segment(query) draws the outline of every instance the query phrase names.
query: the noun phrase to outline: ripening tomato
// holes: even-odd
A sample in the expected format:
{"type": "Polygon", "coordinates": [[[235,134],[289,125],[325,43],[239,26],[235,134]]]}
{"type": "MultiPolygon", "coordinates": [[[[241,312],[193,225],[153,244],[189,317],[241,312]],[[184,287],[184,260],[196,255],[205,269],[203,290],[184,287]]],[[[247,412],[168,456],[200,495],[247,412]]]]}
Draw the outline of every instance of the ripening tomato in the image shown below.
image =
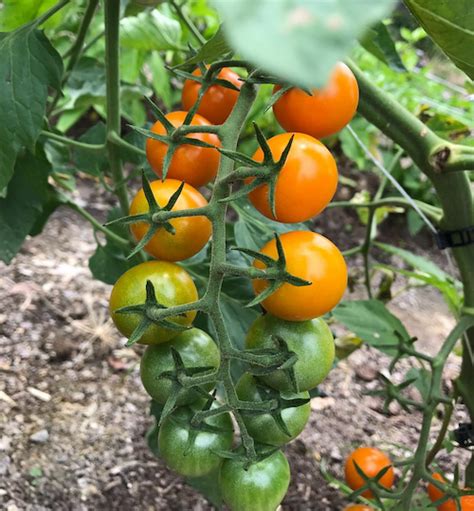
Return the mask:
{"type": "MultiPolygon", "coordinates": [[[[308,231],[293,231],[282,234],[280,238],[286,259],[286,268],[289,273],[310,282],[308,286],[295,286],[289,283],[285,283],[277,290],[262,302],[262,306],[274,316],[291,321],[300,321],[312,319],[323,315],[335,307],[342,297],[347,283],[347,268],[342,254],[330,240],[319,234],[308,231]]],[[[276,259],[278,258],[276,242],[273,238],[261,249],[261,253],[276,259]]],[[[256,294],[260,293],[269,285],[268,281],[261,279],[256,279],[252,282],[256,294]]],[[[253,263],[256,268],[265,269],[265,264],[257,260],[253,263]]]]}
{"type": "MultiPolygon", "coordinates": [[[[197,328],[193,328],[180,333],[170,341],[159,345],[148,346],[141,359],[140,368],[141,379],[147,393],[158,403],[165,404],[171,394],[173,383],[171,379],[161,377],[163,373],[174,370],[175,366],[172,351],[175,350],[180,356],[186,369],[200,368],[218,368],[220,363],[220,353],[213,339],[205,332],[197,328]]],[[[189,404],[199,400],[203,396],[192,388],[186,389],[181,388],[177,401],[177,405],[189,404]]],[[[208,392],[214,387],[211,383],[200,387],[204,391],[208,392]]]]}
{"type": "MultiPolygon", "coordinates": [[[[272,153],[274,160],[278,160],[286,147],[292,136],[294,136],[292,144],[286,160],[278,175],[275,192],[275,208],[276,218],[272,213],[269,198],[269,186],[265,183],[249,193],[250,200],[256,209],[268,218],[286,223],[303,222],[320,213],[332,199],[336,191],[338,179],[338,172],[335,160],[329,150],[320,142],[311,136],[300,133],[282,133],[271,138],[267,141],[272,153]]],[[[263,151],[260,147],[253,156],[254,161],[262,162],[264,157],[263,151]]],[[[245,181],[249,182],[254,178],[250,178],[245,181]]]]}
{"type": "Polygon", "coordinates": [[[353,505],[350,505],[343,510],[345,511],[374,511],[374,509],[368,506],[361,504],[357,504],[353,505]]]}
{"type": "Polygon", "coordinates": [[[180,407],[166,418],[159,429],[158,438],[158,444],[160,456],[171,469],[186,477],[201,477],[217,469],[223,460],[217,452],[231,450],[233,439],[233,429],[230,415],[226,413],[209,417],[203,422],[210,428],[199,430],[194,438],[189,444],[189,439],[192,429],[191,420],[198,407],[180,407]]]}
{"type": "MultiPolygon", "coordinates": [[[[112,319],[118,329],[124,336],[130,337],[143,318],[138,314],[126,314],[115,312],[122,307],[143,304],[146,298],[146,284],[148,280],[153,284],[157,301],[162,305],[169,307],[196,301],[198,297],[197,289],[191,277],[186,270],[173,263],[162,261],[148,261],[135,266],[124,273],[116,282],[111,293],[109,306],[112,319]]],[[[159,344],[167,341],[181,332],[152,324],[147,329],[139,340],[140,344],[159,344]]],[[[196,315],[196,311],[190,311],[181,316],[167,318],[168,321],[187,326],[191,324],[196,315]]]]}
{"type": "MultiPolygon", "coordinates": [[[[220,85],[211,85],[204,94],[199,105],[197,112],[214,124],[218,125],[224,123],[231,112],[238,98],[239,92],[220,85]]],[[[189,79],[187,79],[184,84],[182,94],[182,103],[183,109],[189,111],[196,102],[201,86],[199,82],[189,79]]],[[[231,83],[240,89],[242,83],[237,73],[228,68],[222,68],[216,77],[225,80],[231,83]]],[[[197,68],[192,74],[196,76],[201,76],[201,71],[197,68]]]]}
{"type": "MultiPolygon", "coordinates": [[[[168,261],[179,261],[191,257],[200,251],[206,244],[211,236],[212,226],[210,220],[204,216],[191,216],[172,219],[169,222],[175,230],[174,234],[170,233],[164,227],[160,227],[145,247],[146,252],[158,259],[168,261]]],[[[190,185],[185,184],[177,201],[173,207],[173,211],[199,208],[207,205],[207,201],[200,192],[190,185]]],[[[173,179],[167,179],[163,181],[152,181],[150,186],[156,201],[160,207],[164,207],[182,183],[173,179]]],[[[149,206],[143,190],[139,189],[130,206],[130,216],[149,212],[149,206]]],[[[135,239],[139,241],[144,237],[150,227],[148,222],[138,222],[131,225],[130,229],[135,239]]]]}
{"type": "MultiPolygon", "coordinates": [[[[289,350],[296,354],[297,360],[293,367],[294,375],[299,391],[308,391],[319,385],[325,378],[331,369],[335,358],[335,349],[333,336],[327,324],[320,318],[308,321],[289,322],[275,317],[270,314],[266,314],[256,319],[248,331],[245,342],[246,349],[266,349],[275,347],[275,338],[280,338],[284,340],[289,350]]],[[[283,392],[292,392],[292,383],[285,371],[277,370],[273,372],[257,377],[267,385],[283,392]]]]}
{"type": "Polygon", "coordinates": [[[226,459],[221,466],[219,477],[219,484],[223,499],[231,511],[274,511],[282,501],[288,489],[290,480],[290,469],[287,459],[281,451],[277,451],[264,459],[245,468],[245,461],[238,459],[226,459]]]}
{"type": "MultiPolygon", "coordinates": [[[[278,425],[276,420],[270,413],[262,414],[246,413],[242,411],[243,419],[249,433],[257,442],[268,445],[281,446],[289,442],[298,436],[303,430],[310,417],[311,407],[309,401],[301,406],[284,408],[281,412],[281,419],[291,435],[287,435],[278,425]]],[[[259,383],[252,374],[244,373],[236,385],[236,391],[240,400],[245,401],[258,402],[267,399],[264,391],[259,388],[259,383]]],[[[309,392],[303,392],[296,393],[286,392],[282,392],[281,395],[284,399],[290,400],[295,399],[309,399],[309,392]]]]}
{"type": "MultiPolygon", "coordinates": [[[[320,89],[313,89],[311,95],[301,89],[293,88],[282,95],[273,106],[274,115],[281,126],[287,131],[305,133],[319,139],[336,133],[348,124],[353,117],[357,109],[359,98],[359,91],[356,78],[348,66],[340,61],[333,70],[326,86],[320,89]]],[[[280,86],[275,86],[274,91],[280,90],[280,86]]]]}
{"type": "MultiPolygon", "coordinates": [[[[394,482],[394,472],[390,458],[377,448],[365,447],[360,447],[351,453],[346,460],[345,469],[345,480],[349,487],[354,491],[359,489],[365,485],[365,481],[358,472],[355,465],[356,464],[368,478],[374,478],[383,469],[389,465],[389,469],[378,481],[380,485],[386,488],[391,488],[394,482]]],[[[365,490],[361,495],[367,498],[373,498],[374,496],[371,490],[365,490]]]]}
{"type": "MultiPolygon", "coordinates": [[[[439,489],[431,483],[427,486],[427,492],[431,501],[433,503],[441,499],[445,495],[442,490],[439,489]]],[[[460,506],[461,511],[474,511],[474,495],[470,495],[466,496],[463,496],[459,499],[461,508],[460,506]]],[[[457,509],[455,501],[452,499],[450,499],[437,506],[437,511],[456,511],[457,509]]],[[[446,482],[445,478],[439,473],[434,473],[433,477],[441,482],[446,482]]]]}
{"type": "MultiPolygon", "coordinates": [[[[184,144],[177,148],[172,157],[168,172],[167,177],[187,182],[197,188],[206,184],[215,178],[219,166],[220,156],[217,149],[184,144]]],[[[163,165],[168,146],[163,142],[148,137],[146,144],[146,153],[149,164],[158,176],[162,176],[163,165]]],[[[186,137],[197,139],[218,147],[220,143],[218,136],[211,133],[193,133],[186,137]]],[[[182,125],[188,112],[180,111],[174,111],[165,116],[175,128],[182,125]]],[[[190,124],[194,126],[209,126],[209,122],[199,114],[195,114],[190,124]]],[[[159,135],[166,135],[166,131],[161,122],[157,120],[150,130],[159,135]]]]}

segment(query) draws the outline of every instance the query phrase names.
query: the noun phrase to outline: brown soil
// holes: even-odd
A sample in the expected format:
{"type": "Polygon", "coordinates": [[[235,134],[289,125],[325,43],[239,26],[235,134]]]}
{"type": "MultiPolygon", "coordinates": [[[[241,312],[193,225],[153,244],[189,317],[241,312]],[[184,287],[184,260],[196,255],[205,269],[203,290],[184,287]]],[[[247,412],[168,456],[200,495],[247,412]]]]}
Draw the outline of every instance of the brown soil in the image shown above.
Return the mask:
{"type": "MultiPolygon", "coordinates": [[[[150,454],[143,436],[152,422],[148,414],[148,398],[141,386],[138,373],[139,349],[127,349],[108,318],[107,305],[109,287],[92,279],[87,264],[96,245],[89,227],[69,211],[56,212],[42,236],[29,240],[10,267],[0,265],[0,508],[8,510],[93,510],[97,509],[138,510],[202,510],[211,508],[202,497],[150,454]]],[[[381,399],[364,394],[377,386],[377,372],[387,369],[387,358],[368,348],[362,348],[338,365],[321,387],[326,396],[313,400],[313,416],[302,436],[287,447],[293,475],[291,488],[283,504],[283,510],[341,510],[347,502],[340,491],[321,474],[324,467],[333,475],[341,476],[344,457],[352,447],[364,443],[377,445],[397,456],[415,447],[421,418],[416,414],[409,415],[394,405],[388,417],[381,413],[381,399]]],[[[411,333],[420,337],[423,347],[433,352],[454,323],[438,294],[428,289],[416,289],[399,296],[391,305],[392,309],[406,324],[411,333]]],[[[322,226],[334,240],[345,236],[337,226],[347,220],[330,213],[322,226]]],[[[452,355],[446,370],[447,381],[459,370],[459,357],[452,355]]],[[[102,200],[94,201],[84,190],[80,193],[96,214],[101,214],[102,200]]],[[[442,453],[440,459],[452,470],[460,455],[442,453]]],[[[408,365],[406,361],[393,377],[400,379],[408,365]]],[[[452,424],[463,418],[460,410],[452,424]]],[[[440,425],[439,419],[435,419],[435,431],[440,425]]]]}

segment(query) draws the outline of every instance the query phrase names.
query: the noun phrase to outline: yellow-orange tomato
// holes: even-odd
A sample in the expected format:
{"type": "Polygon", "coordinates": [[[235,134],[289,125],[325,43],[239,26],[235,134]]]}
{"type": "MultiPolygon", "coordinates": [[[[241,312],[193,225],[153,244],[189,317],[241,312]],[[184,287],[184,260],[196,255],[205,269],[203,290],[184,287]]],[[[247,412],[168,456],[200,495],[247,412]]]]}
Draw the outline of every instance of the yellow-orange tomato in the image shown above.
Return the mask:
{"type": "MultiPolygon", "coordinates": [[[[355,465],[356,464],[368,478],[375,478],[381,470],[388,466],[391,468],[377,481],[380,485],[386,488],[390,488],[394,482],[394,473],[391,461],[388,456],[378,449],[369,447],[360,447],[351,453],[346,460],[345,469],[345,479],[349,487],[354,490],[358,490],[366,484],[364,480],[358,472],[355,465]]],[[[365,490],[361,495],[367,498],[373,498],[373,493],[369,490],[365,490]]]]}
{"type": "MultiPolygon", "coordinates": [[[[267,184],[261,185],[249,194],[250,201],[258,211],[268,218],[286,223],[303,222],[318,214],[326,207],[333,197],[337,188],[338,174],[336,163],[332,155],[324,145],[313,137],[300,133],[285,133],[274,136],[267,141],[275,161],[279,159],[293,134],[294,139],[286,160],[278,175],[275,193],[275,206],[276,218],[272,213],[269,200],[269,188],[267,184]]],[[[253,154],[253,159],[259,162],[263,161],[263,152],[260,148],[253,154]]]]}
{"type": "Polygon", "coordinates": [[[366,505],[361,504],[358,504],[354,505],[350,505],[343,510],[345,511],[374,511],[373,508],[366,505]]]}
{"type": "MultiPolygon", "coordinates": [[[[191,257],[200,251],[209,240],[212,228],[210,220],[204,216],[191,216],[172,219],[168,221],[175,230],[174,234],[170,233],[163,227],[159,228],[155,234],[145,247],[145,251],[157,259],[168,261],[179,261],[191,257]]],[[[172,210],[178,210],[199,208],[206,205],[207,201],[200,192],[190,185],[184,184],[182,191],[172,210]]],[[[177,190],[182,182],[172,179],[167,179],[163,181],[152,181],[150,185],[157,204],[161,207],[165,207],[170,198],[177,190]]],[[[143,189],[139,189],[130,206],[130,215],[148,213],[149,207],[143,189]]],[[[131,231],[136,240],[140,241],[145,235],[150,227],[150,223],[142,222],[131,224],[131,231]]]]}
{"type": "MultiPolygon", "coordinates": [[[[429,497],[432,502],[435,502],[441,499],[444,495],[443,491],[439,489],[431,483],[427,486],[427,490],[429,497]]],[[[464,496],[459,499],[462,511],[474,511],[474,495],[464,496]]],[[[449,499],[437,507],[437,511],[456,511],[457,509],[455,501],[453,499],[449,499]]],[[[446,481],[440,473],[436,473],[432,476],[441,482],[445,482],[446,481]]]]}
{"type": "MultiPolygon", "coordinates": [[[[199,105],[197,112],[216,125],[224,123],[231,112],[238,98],[239,92],[220,85],[211,85],[204,94],[199,105]]],[[[187,78],[184,84],[182,94],[182,105],[185,110],[190,110],[197,100],[201,85],[199,82],[187,78]]],[[[222,68],[216,77],[228,81],[240,89],[241,82],[237,73],[228,68],[222,68]]],[[[201,71],[197,68],[192,74],[196,76],[201,76],[201,71]]]]}
{"type": "MultiPolygon", "coordinates": [[[[320,89],[313,89],[311,95],[301,89],[293,88],[286,92],[273,106],[273,112],[280,125],[287,131],[295,131],[305,133],[317,138],[322,138],[338,132],[350,122],[357,109],[359,97],[359,91],[357,81],[351,70],[344,63],[339,62],[333,70],[326,86],[320,89]]],[[[274,93],[281,87],[275,86],[274,93]]]]}
{"type": "MultiPolygon", "coordinates": [[[[285,255],[287,272],[310,282],[307,286],[295,286],[287,282],[262,302],[262,306],[269,312],[275,316],[290,321],[302,321],[312,319],[323,315],[331,310],[340,300],[345,290],[347,283],[347,268],[342,254],[330,240],[319,234],[308,231],[293,231],[282,234],[280,238],[285,255]]],[[[271,240],[261,249],[261,253],[271,257],[277,259],[277,249],[275,240],[271,240]]],[[[260,293],[269,285],[269,281],[257,279],[252,282],[256,294],[260,293]]],[[[256,259],[254,266],[261,269],[265,268],[265,264],[256,259]]]]}
{"type": "MultiPolygon", "coordinates": [[[[213,148],[199,147],[188,144],[184,144],[177,148],[172,157],[168,172],[166,177],[177,179],[190,184],[197,188],[206,184],[215,178],[218,169],[220,158],[219,152],[213,148]]],[[[149,164],[158,176],[162,177],[163,164],[168,148],[168,144],[148,137],[146,144],[146,154],[149,164]]],[[[192,133],[186,137],[197,139],[217,147],[221,144],[217,135],[211,133],[192,133]]],[[[175,128],[182,125],[188,112],[180,111],[174,111],[165,116],[175,128]]],[[[211,124],[203,117],[196,113],[190,124],[194,126],[208,126],[211,124]]],[[[150,130],[159,135],[167,135],[166,131],[161,122],[157,121],[150,130]]]]}

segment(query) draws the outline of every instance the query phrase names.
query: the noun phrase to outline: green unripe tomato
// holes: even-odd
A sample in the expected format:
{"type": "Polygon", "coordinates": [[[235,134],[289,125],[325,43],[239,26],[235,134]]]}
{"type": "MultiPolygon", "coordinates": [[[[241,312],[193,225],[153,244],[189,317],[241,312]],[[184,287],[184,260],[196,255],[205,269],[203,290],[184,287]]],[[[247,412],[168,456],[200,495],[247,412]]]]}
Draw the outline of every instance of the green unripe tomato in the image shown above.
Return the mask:
{"type": "MultiPolygon", "coordinates": [[[[142,318],[140,314],[129,314],[117,313],[116,310],[122,307],[141,304],[145,303],[146,293],[146,283],[149,279],[153,285],[158,303],[167,307],[179,305],[196,301],[198,297],[197,289],[191,277],[186,270],[176,264],[162,261],[148,261],[135,266],[124,273],[116,282],[111,293],[109,306],[113,322],[121,333],[126,337],[130,337],[134,330],[139,324],[142,318]]],[[[181,332],[152,324],[147,329],[139,341],[143,344],[159,344],[167,341],[181,332]]],[[[183,325],[190,325],[196,316],[196,311],[189,311],[182,316],[167,318],[168,321],[183,325]]]]}
{"type": "Polygon", "coordinates": [[[189,407],[182,407],[173,412],[161,425],[158,435],[158,445],[160,456],[171,469],[186,477],[198,477],[203,476],[217,469],[223,460],[215,451],[232,449],[233,431],[230,415],[226,413],[210,417],[204,423],[219,428],[219,431],[199,431],[189,447],[188,442],[191,429],[190,423],[195,411],[189,407]]]}
{"type": "Polygon", "coordinates": [[[219,477],[219,483],[224,502],[228,505],[231,511],[275,511],[283,499],[288,489],[290,480],[290,469],[287,459],[281,451],[277,451],[263,460],[249,466],[246,471],[244,461],[239,459],[226,459],[221,466],[219,477]]]}
{"type": "MultiPolygon", "coordinates": [[[[283,320],[267,314],[257,318],[250,328],[246,338],[245,345],[247,349],[257,349],[274,347],[274,335],[282,338],[287,344],[288,348],[296,354],[298,359],[293,367],[299,391],[307,391],[313,389],[323,381],[332,367],[335,356],[334,340],[331,331],[325,322],[319,318],[307,321],[296,322],[283,320]]],[[[259,376],[259,379],[269,386],[281,391],[292,391],[291,382],[283,370],[278,370],[267,375],[259,376]]]]}
{"type": "MultiPolygon", "coordinates": [[[[252,414],[247,414],[243,411],[243,418],[249,434],[259,443],[276,446],[280,446],[289,442],[298,436],[303,430],[310,417],[311,407],[309,401],[307,403],[297,407],[286,408],[281,411],[281,416],[290,434],[290,437],[280,428],[272,415],[268,413],[256,415],[252,414]]],[[[237,394],[240,399],[244,401],[251,401],[256,402],[265,400],[265,394],[260,391],[258,387],[258,382],[255,377],[250,374],[246,373],[239,380],[236,387],[237,394]]],[[[305,398],[309,398],[309,392],[292,393],[288,392],[281,392],[282,397],[288,399],[305,398]]]]}
{"type": "MultiPolygon", "coordinates": [[[[172,353],[172,347],[178,352],[186,368],[207,367],[219,368],[220,359],[219,351],[213,339],[205,332],[196,328],[192,328],[179,334],[170,341],[159,345],[148,346],[141,359],[140,372],[141,379],[147,393],[158,403],[165,404],[170,395],[172,387],[172,380],[165,378],[160,378],[161,374],[175,369],[172,353]]],[[[203,397],[192,389],[182,389],[177,400],[178,405],[190,404],[203,397]]],[[[212,384],[201,386],[206,392],[213,388],[212,384]]]]}

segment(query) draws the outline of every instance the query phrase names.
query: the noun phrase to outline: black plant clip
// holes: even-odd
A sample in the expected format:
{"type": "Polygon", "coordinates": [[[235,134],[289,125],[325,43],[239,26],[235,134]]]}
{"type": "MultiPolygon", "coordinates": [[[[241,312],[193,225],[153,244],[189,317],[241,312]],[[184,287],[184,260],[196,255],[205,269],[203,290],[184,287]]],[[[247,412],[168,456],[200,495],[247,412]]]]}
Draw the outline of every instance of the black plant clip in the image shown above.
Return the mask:
{"type": "Polygon", "coordinates": [[[459,445],[460,447],[471,450],[474,446],[474,425],[471,423],[460,423],[458,428],[453,431],[453,435],[455,440],[459,445]]]}
{"type": "Polygon", "coordinates": [[[436,238],[437,245],[440,250],[443,250],[447,248],[453,248],[465,246],[469,245],[474,243],[474,226],[471,226],[456,230],[450,230],[444,231],[438,230],[435,238],[436,238]]]}

